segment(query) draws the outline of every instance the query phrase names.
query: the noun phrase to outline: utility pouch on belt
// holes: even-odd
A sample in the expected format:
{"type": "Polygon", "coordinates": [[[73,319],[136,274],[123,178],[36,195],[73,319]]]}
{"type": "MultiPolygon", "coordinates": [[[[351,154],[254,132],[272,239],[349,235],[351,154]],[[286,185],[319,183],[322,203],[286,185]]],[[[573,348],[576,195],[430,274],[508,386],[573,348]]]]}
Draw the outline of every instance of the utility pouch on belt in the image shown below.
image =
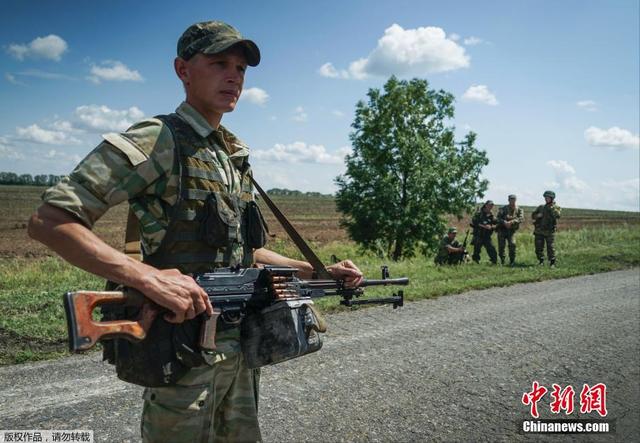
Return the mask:
{"type": "MultiPolygon", "coordinates": [[[[124,381],[147,387],[160,387],[174,385],[190,368],[202,365],[205,361],[197,347],[202,316],[177,324],[168,323],[160,314],[152,324],[144,340],[135,342],[119,338],[103,340],[103,359],[114,365],[119,379],[124,381]]],[[[101,306],[103,320],[137,319],[140,307],[113,304],[101,306]]],[[[108,285],[106,289],[115,290],[115,284],[108,285]]]]}
{"type": "Polygon", "coordinates": [[[252,369],[267,365],[274,364],[317,351],[322,347],[322,341],[319,333],[327,331],[323,320],[316,313],[311,300],[288,300],[278,302],[261,310],[249,313],[243,320],[241,326],[241,347],[247,366],[252,369]]]}
{"type": "Polygon", "coordinates": [[[254,201],[249,201],[244,213],[246,228],[246,242],[248,247],[256,249],[262,248],[266,244],[267,240],[268,227],[260,210],[258,204],[254,201]]]}
{"type": "Polygon", "coordinates": [[[228,245],[229,237],[230,232],[237,232],[240,222],[240,212],[236,200],[231,198],[226,198],[220,193],[211,193],[205,202],[205,218],[202,224],[202,239],[208,246],[216,248],[221,248],[228,245]]]}

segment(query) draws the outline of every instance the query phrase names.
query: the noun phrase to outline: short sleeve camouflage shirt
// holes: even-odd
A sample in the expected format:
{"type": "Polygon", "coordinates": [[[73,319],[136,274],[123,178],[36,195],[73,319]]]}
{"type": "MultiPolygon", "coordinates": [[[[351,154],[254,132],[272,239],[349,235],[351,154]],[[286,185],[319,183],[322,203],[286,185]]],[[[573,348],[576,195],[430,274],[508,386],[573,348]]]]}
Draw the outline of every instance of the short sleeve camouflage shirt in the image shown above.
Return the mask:
{"type": "MultiPolygon", "coordinates": [[[[176,201],[179,181],[178,168],[175,159],[175,146],[171,130],[158,118],[150,118],[137,123],[123,133],[111,133],[103,135],[104,140],[76,166],[69,176],[56,185],[46,190],[42,197],[44,202],[69,211],[90,229],[109,208],[127,200],[140,222],[142,244],[147,254],[154,253],[164,237],[169,221],[169,210],[176,201]]],[[[239,192],[241,185],[239,166],[249,153],[248,147],[233,134],[222,126],[217,129],[212,128],[203,116],[185,101],[175,111],[202,137],[210,137],[216,150],[213,157],[219,160],[217,166],[224,182],[230,192],[239,192]]]]}

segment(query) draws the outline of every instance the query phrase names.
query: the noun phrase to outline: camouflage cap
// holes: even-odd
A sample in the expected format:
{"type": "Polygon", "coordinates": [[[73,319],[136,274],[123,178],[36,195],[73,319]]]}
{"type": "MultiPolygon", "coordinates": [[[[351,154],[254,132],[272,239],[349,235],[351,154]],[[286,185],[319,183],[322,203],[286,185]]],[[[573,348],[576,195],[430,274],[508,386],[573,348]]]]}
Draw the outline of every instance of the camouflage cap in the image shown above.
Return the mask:
{"type": "Polygon", "coordinates": [[[456,233],[457,235],[457,228],[455,227],[449,227],[447,233],[449,234],[456,233]]]}
{"type": "Polygon", "coordinates": [[[517,198],[515,194],[510,194],[508,197],[509,200],[516,200],[517,198]]]}
{"type": "Polygon", "coordinates": [[[549,197],[553,199],[555,199],[556,195],[554,191],[552,191],[548,190],[544,192],[543,197],[549,197]]]}
{"type": "Polygon", "coordinates": [[[241,45],[244,50],[248,65],[253,66],[257,66],[260,61],[260,52],[258,47],[253,41],[243,38],[239,31],[230,25],[220,21],[209,21],[193,24],[187,28],[178,41],[177,46],[177,55],[186,61],[198,53],[209,54],[217,54],[226,50],[235,45],[241,45]]]}
{"type": "Polygon", "coordinates": [[[492,200],[488,200],[485,202],[485,206],[492,205],[494,205],[494,202],[492,200]]]}

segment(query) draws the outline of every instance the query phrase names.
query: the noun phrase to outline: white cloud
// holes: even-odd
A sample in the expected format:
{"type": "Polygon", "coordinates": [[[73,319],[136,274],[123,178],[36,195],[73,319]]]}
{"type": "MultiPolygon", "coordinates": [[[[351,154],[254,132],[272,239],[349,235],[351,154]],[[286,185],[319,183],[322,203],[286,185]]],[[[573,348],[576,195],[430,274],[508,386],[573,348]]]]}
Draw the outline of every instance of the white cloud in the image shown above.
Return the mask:
{"type": "Polygon", "coordinates": [[[56,61],[60,61],[63,53],[67,52],[68,46],[65,40],[58,36],[52,34],[45,37],[40,37],[36,38],[27,44],[10,44],[7,50],[12,56],[21,61],[27,58],[42,58],[56,61]]]}
{"type": "Polygon", "coordinates": [[[452,38],[447,36],[443,29],[436,27],[423,27],[405,30],[396,23],[385,30],[384,34],[378,41],[377,47],[366,57],[351,62],[347,70],[337,70],[332,63],[326,63],[319,68],[320,75],[332,78],[345,78],[361,79],[371,76],[383,76],[396,75],[401,77],[414,76],[423,76],[427,74],[450,71],[470,66],[470,57],[465,53],[465,49],[452,38]]]}
{"type": "Polygon", "coordinates": [[[44,129],[36,124],[34,124],[27,127],[17,127],[16,132],[19,139],[44,144],[52,144],[56,145],[69,144],[77,144],[81,142],[66,133],[62,131],[44,129]]]}
{"type": "Polygon", "coordinates": [[[582,100],[575,103],[578,107],[587,111],[593,112],[597,110],[596,102],[592,100],[582,100]]]}
{"type": "Polygon", "coordinates": [[[483,103],[488,105],[495,106],[499,104],[499,103],[495,95],[489,89],[486,85],[473,85],[468,88],[463,95],[462,99],[467,101],[483,103]]]}
{"type": "Polygon", "coordinates": [[[16,78],[13,74],[9,73],[5,73],[5,78],[8,82],[13,84],[16,85],[20,85],[24,86],[25,84],[22,82],[16,79],[16,78]]]}
{"type": "Polygon", "coordinates": [[[9,145],[9,141],[4,137],[0,137],[0,159],[17,160],[22,160],[26,157],[21,153],[17,151],[10,146],[9,145]]]}
{"type": "Polygon", "coordinates": [[[586,140],[591,146],[600,147],[608,147],[622,149],[638,149],[640,146],[640,138],[638,134],[633,134],[628,130],[617,127],[612,127],[608,129],[602,129],[592,126],[585,130],[584,135],[586,140]]]}
{"type": "Polygon", "coordinates": [[[339,118],[341,118],[345,116],[345,113],[339,110],[333,110],[332,113],[335,116],[339,118]]]}
{"type": "Polygon", "coordinates": [[[140,82],[144,80],[138,71],[132,70],[119,61],[108,60],[101,63],[100,67],[94,64],[91,68],[91,74],[93,75],[87,78],[98,85],[103,81],[136,81],[140,82]]]}
{"type": "Polygon", "coordinates": [[[619,181],[615,180],[609,180],[601,183],[601,190],[605,192],[606,196],[603,200],[607,203],[607,205],[616,209],[623,210],[640,211],[640,178],[635,178],[633,179],[619,181]]]}
{"type": "Polygon", "coordinates": [[[449,39],[456,42],[460,40],[461,38],[462,37],[458,34],[456,33],[452,33],[450,34],[449,35],[449,39]]]}
{"type": "Polygon", "coordinates": [[[23,76],[39,78],[50,80],[78,80],[71,76],[64,74],[50,72],[33,69],[28,70],[15,73],[20,76],[23,76]]]}
{"type": "Polygon", "coordinates": [[[253,87],[243,90],[240,97],[240,100],[245,100],[251,103],[256,104],[262,106],[266,103],[269,98],[268,94],[264,89],[253,87]]]}
{"type": "Polygon", "coordinates": [[[305,112],[303,107],[302,106],[298,106],[295,110],[295,115],[291,118],[295,121],[300,122],[306,122],[308,118],[308,114],[305,112]]]}
{"type": "Polygon", "coordinates": [[[304,142],[298,141],[287,145],[281,144],[275,144],[273,148],[266,150],[258,150],[252,151],[252,157],[257,160],[282,162],[291,163],[308,163],[331,164],[342,164],[344,161],[344,156],[350,152],[350,147],[345,147],[341,148],[334,154],[329,153],[323,145],[309,145],[304,142]]]}
{"type": "Polygon", "coordinates": [[[469,46],[474,46],[479,44],[483,42],[483,40],[477,37],[473,36],[466,38],[463,41],[464,45],[469,46]]]}
{"type": "Polygon", "coordinates": [[[546,163],[554,170],[556,182],[552,184],[561,189],[572,191],[583,191],[588,189],[588,185],[582,180],[577,177],[575,168],[566,161],[564,160],[551,160],[546,163]]]}
{"type": "Polygon", "coordinates": [[[124,110],[113,110],[106,106],[90,105],[84,105],[76,108],[74,115],[84,127],[94,132],[99,132],[124,131],[134,123],[144,117],[144,113],[138,108],[134,106],[124,110]]]}

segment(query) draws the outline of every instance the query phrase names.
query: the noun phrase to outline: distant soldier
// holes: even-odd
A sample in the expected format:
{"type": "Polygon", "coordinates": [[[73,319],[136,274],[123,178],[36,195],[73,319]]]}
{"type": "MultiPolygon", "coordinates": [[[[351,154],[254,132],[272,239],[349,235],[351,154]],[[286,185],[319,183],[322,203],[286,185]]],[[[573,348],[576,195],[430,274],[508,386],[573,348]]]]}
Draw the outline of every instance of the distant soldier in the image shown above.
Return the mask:
{"type": "Polygon", "coordinates": [[[447,235],[441,240],[438,252],[433,261],[438,265],[445,265],[443,264],[453,265],[461,263],[464,259],[465,253],[465,248],[456,240],[457,230],[454,226],[448,229],[447,235]]]}
{"type": "Polygon", "coordinates": [[[535,227],[534,231],[535,243],[535,252],[541,266],[544,264],[544,247],[545,241],[547,248],[547,256],[551,267],[555,267],[556,259],[554,244],[557,221],[561,215],[561,208],[555,204],[555,192],[551,191],[545,191],[543,195],[545,199],[545,205],[539,205],[532,214],[533,223],[535,227]]]}
{"type": "Polygon", "coordinates": [[[516,248],[515,233],[518,229],[520,224],[524,222],[524,214],[522,208],[516,205],[516,195],[508,195],[509,204],[501,207],[497,214],[497,220],[498,254],[503,265],[505,262],[505,244],[508,243],[509,253],[509,265],[514,267],[516,255],[516,248]]]}
{"type": "Polygon", "coordinates": [[[473,215],[471,226],[473,227],[473,241],[474,249],[472,257],[474,262],[479,263],[480,261],[480,253],[483,246],[484,246],[490,258],[492,264],[497,264],[497,255],[496,250],[492,242],[491,237],[496,227],[497,223],[495,217],[492,212],[494,205],[493,201],[489,200],[473,215]]]}

